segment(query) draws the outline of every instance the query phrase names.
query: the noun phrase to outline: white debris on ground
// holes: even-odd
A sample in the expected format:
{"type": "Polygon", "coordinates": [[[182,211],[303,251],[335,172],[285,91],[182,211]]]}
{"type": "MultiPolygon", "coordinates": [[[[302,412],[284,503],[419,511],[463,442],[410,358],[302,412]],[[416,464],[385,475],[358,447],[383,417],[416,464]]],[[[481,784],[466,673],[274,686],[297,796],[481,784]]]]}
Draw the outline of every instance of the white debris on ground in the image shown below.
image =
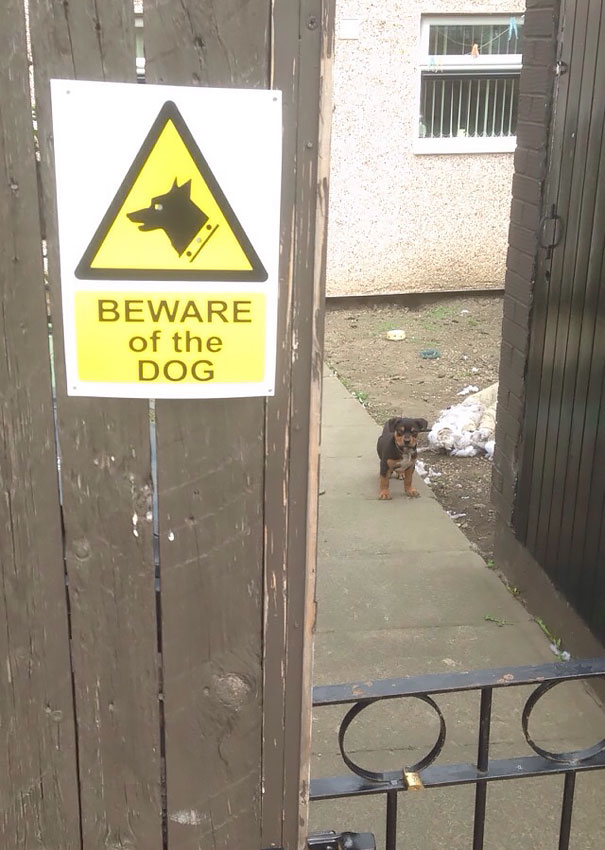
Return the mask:
{"type": "Polygon", "coordinates": [[[549,645],[549,649],[557,656],[564,661],[569,661],[571,657],[570,652],[563,650],[562,652],[556,644],[552,643],[549,645]]]}
{"type": "MultiPolygon", "coordinates": [[[[428,435],[429,445],[436,450],[446,450],[451,456],[462,457],[470,457],[485,453],[488,459],[493,459],[495,440],[496,411],[498,382],[480,391],[471,393],[461,403],[448,408],[441,413],[428,435]]],[[[461,391],[458,395],[464,394],[468,390],[477,390],[475,386],[461,391]]]]}
{"type": "Polygon", "coordinates": [[[429,467],[421,460],[417,460],[415,467],[416,471],[423,479],[425,484],[431,487],[432,479],[441,477],[442,473],[431,467],[429,467]]]}

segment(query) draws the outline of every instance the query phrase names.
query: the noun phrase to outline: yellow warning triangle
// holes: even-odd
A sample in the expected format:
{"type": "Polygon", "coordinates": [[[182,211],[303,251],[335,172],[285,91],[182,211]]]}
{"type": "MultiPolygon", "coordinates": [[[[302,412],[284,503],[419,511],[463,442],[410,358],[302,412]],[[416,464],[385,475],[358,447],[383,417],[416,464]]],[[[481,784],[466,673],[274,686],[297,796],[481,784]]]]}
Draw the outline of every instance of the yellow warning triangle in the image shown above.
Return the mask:
{"type": "Polygon", "coordinates": [[[76,277],[82,279],[141,280],[263,281],[267,279],[266,271],[175,104],[169,101],[164,104],[75,271],[76,277]]]}

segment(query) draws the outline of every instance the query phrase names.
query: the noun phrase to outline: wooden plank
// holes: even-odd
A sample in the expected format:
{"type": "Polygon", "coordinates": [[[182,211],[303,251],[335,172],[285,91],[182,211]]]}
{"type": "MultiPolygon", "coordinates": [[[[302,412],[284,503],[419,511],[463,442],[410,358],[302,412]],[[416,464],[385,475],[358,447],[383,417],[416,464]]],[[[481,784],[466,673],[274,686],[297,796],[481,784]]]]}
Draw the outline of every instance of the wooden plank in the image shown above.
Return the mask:
{"type": "Polygon", "coordinates": [[[67,5],[45,2],[30,4],[41,152],[41,178],[48,245],[63,477],[66,558],[72,621],[72,645],[80,768],[83,850],[133,847],[158,850],[163,847],[155,585],[152,524],[147,518],[152,498],[151,482],[148,402],[66,397],[54,193],[49,77],[123,81],[135,81],[134,18],[131,0],[84,1],[67,5]],[[133,515],[140,521],[133,528],[133,515]]]}
{"type": "MultiPolygon", "coordinates": [[[[159,518],[168,830],[168,846],[184,850],[197,850],[200,846],[244,850],[258,850],[260,844],[262,693],[262,652],[264,399],[230,399],[203,401],[166,401],[157,403],[159,518]]],[[[149,0],[143,8],[147,82],[243,87],[267,87],[270,7],[268,0],[165,3],[160,0],[149,0]]]]}
{"type": "Polygon", "coordinates": [[[0,298],[3,344],[0,359],[0,385],[2,389],[2,426],[0,430],[0,655],[3,659],[0,684],[0,845],[15,850],[28,850],[35,845],[75,850],[80,847],[79,806],[68,627],[59,500],[36,170],[22,1],[6,0],[0,34],[0,298]]]}
{"type": "Polygon", "coordinates": [[[292,584],[304,582],[303,574],[296,575],[290,569],[288,546],[289,496],[290,443],[292,427],[291,392],[293,358],[292,354],[294,279],[294,235],[296,215],[296,189],[294,177],[296,173],[298,150],[297,122],[300,79],[299,34],[300,2],[276,2],[273,13],[272,86],[282,91],[283,121],[282,180],[278,322],[275,397],[268,402],[266,410],[266,433],[265,502],[267,534],[265,552],[265,597],[263,675],[263,690],[265,695],[263,733],[263,795],[261,848],[282,847],[284,839],[284,805],[286,793],[284,779],[286,739],[285,715],[287,675],[292,672],[292,662],[287,666],[289,596],[292,584]]]}
{"type": "Polygon", "coordinates": [[[269,72],[269,47],[271,3],[267,0],[209,0],[202,2],[186,0],[180,3],[157,0],[144,0],[144,37],[147,82],[181,85],[252,88],[267,88],[269,72]]]}
{"type": "MultiPolygon", "coordinates": [[[[287,453],[287,513],[284,524],[271,523],[271,531],[279,530],[278,547],[267,549],[268,603],[265,686],[267,697],[280,696],[279,710],[283,712],[283,737],[278,733],[276,706],[265,730],[265,739],[272,748],[265,767],[265,788],[280,787],[278,758],[282,757],[281,810],[277,808],[277,799],[267,796],[263,813],[263,845],[278,844],[278,822],[281,818],[281,844],[286,848],[297,848],[306,835],[310,742],[310,708],[312,633],[315,611],[314,605],[321,391],[327,200],[331,106],[331,62],[334,26],[334,3],[317,0],[303,0],[297,5],[276,2],[274,12],[273,78],[275,87],[283,90],[286,102],[282,255],[285,280],[290,282],[289,324],[291,335],[283,360],[290,370],[280,380],[289,382],[288,390],[268,405],[268,436],[272,450],[268,452],[267,483],[278,482],[283,459],[272,448],[281,444],[287,453]],[[285,690],[280,691],[277,665],[281,634],[272,635],[269,629],[280,621],[275,612],[282,606],[285,613],[285,690]],[[296,175],[293,183],[288,183],[288,174],[296,175]]],[[[279,517],[278,488],[268,487],[266,497],[274,518],[279,517]]]]}

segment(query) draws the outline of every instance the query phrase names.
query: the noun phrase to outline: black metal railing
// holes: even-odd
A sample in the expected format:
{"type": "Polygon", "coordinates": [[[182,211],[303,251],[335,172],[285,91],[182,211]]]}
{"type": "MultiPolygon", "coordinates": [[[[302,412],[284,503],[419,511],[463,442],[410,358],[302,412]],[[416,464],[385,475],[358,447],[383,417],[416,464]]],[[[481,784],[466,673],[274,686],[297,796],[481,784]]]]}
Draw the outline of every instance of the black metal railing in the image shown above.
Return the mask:
{"type": "MultiPolygon", "coordinates": [[[[386,797],[386,850],[396,850],[398,794],[405,791],[471,784],[476,785],[472,849],[483,849],[488,782],[561,774],[565,775],[559,832],[559,850],[568,850],[576,773],[605,768],[605,739],[588,748],[567,752],[551,752],[536,744],[529,733],[529,721],[533,709],[544,694],[560,683],[605,677],[605,658],[531,666],[381,680],[370,682],[314,687],[313,704],[315,708],[351,704],[340,724],[338,742],[343,761],[350,771],[349,775],[311,779],[310,798],[314,801],[379,794],[386,797]],[[429,752],[417,763],[397,771],[371,771],[356,763],[347,751],[345,745],[347,731],[354,720],[369,706],[381,700],[415,698],[430,706],[440,722],[437,740],[429,752]],[[446,721],[433,696],[477,690],[480,694],[477,758],[475,763],[435,764],[446,740],[446,721]],[[523,734],[534,755],[494,759],[489,754],[493,690],[521,686],[537,685],[524,705],[521,717],[523,734]]],[[[317,836],[310,837],[310,846],[321,848],[346,846],[336,833],[327,834],[323,845],[317,836]]],[[[354,833],[341,833],[347,836],[347,845],[352,848],[358,845],[354,833]]],[[[366,834],[360,842],[367,846],[366,834]]]]}

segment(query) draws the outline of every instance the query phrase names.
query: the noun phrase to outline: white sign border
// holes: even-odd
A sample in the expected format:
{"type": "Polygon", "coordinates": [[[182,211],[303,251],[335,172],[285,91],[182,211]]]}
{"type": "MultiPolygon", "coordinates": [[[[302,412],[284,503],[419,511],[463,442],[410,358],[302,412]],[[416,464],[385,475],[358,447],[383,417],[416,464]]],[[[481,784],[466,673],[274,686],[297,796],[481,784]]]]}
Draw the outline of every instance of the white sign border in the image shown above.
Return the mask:
{"type": "Polygon", "coordinates": [[[178,399],[270,396],[274,394],[277,339],[277,314],[281,184],[282,130],[281,92],[275,90],[221,89],[62,80],[51,80],[64,336],[68,395],[94,397],[178,399]],[[107,280],[82,281],[75,278],[74,271],[165,101],[174,101],[266,270],[269,278],[264,282],[107,280]],[[76,291],[129,292],[168,294],[173,291],[227,296],[231,293],[262,293],[266,296],[265,375],[261,382],[156,383],[96,382],[80,381],[77,372],[75,297],[76,291]]]}

